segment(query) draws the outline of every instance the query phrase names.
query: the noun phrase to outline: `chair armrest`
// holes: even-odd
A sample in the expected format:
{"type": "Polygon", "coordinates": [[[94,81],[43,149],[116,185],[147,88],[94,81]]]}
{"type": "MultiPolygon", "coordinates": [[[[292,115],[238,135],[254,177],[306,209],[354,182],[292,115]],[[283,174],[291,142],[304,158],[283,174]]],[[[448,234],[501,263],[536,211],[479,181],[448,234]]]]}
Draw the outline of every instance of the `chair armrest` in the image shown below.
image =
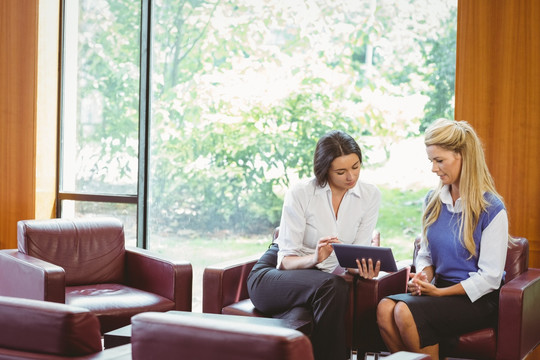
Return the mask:
{"type": "Polygon", "coordinates": [[[192,266],[189,262],[170,260],[143,249],[132,247],[126,247],[126,284],[131,287],[157,294],[175,302],[175,310],[191,311],[192,307],[192,287],[193,277],[192,266]]]}
{"type": "Polygon", "coordinates": [[[2,326],[0,332],[0,348],[24,351],[28,353],[26,359],[34,358],[31,354],[43,353],[53,354],[62,357],[93,354],[102,350],[99,319],[87,309],[46,301],[8,297],[0,297],[0,322],[2,326]]]}
{"type": "Polygon", "coordinates": [[[394,294],[403,293],[407,291],[407,287],[409,268],[405,267],[400,269],[396,272],[391,273],[387,273],[375,279],[367,279],[359,278],[356,284],[355,309],[356,316],[362,316],[366,312],[370,312],[376,308],[380,300],[386,296],[394,294]]]}
{"type": "Polygon", "coordinates": [[[224,307],[249,297],[247,289],[247,277],[258,260],[259,256],[255,257],[251,257],[241,260],[237,260],[233,263],[229,262],[206,267],[203,273],[203,300],[202,309],[203,313],[214,313],[221,314],[224,307]]]}
{"type": "Polygon", "coordinates": [[[31,299],[48,301],[61,303],[65,303],[65,272],[63,268],[53,264],[22,253],[15,249],[0,250],[0,274],[2,274],[2,280],[0,283],[0,295],[31,299]]]}
{"type": "Polygon", "coordinates": [[[540,269],[529,268],[528,270],[501,287],[500,293],[499,304],[498,334],[497,349],[498,359],[522,359],[540,343],[540,308],[537,306],[540,302],[540,269]]]}

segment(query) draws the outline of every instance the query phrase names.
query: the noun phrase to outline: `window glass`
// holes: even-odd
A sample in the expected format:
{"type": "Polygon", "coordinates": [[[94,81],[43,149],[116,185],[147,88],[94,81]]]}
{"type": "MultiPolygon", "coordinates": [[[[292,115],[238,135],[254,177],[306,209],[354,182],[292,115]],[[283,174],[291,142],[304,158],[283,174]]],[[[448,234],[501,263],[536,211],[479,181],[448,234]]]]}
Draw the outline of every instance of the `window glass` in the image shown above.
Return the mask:
{"type": "Polygon", "coordinates": [[[275,1],[242,0],[228,1],[175,1],[155,0],[152,11],[152,101],[150,141],[149,248],[172,255],[187,257],[194,265],[194,310],[200,301],[200,275],[207,264],[241,257],[246,253],[261,254],[268,246],[273,228],[279,225],[284,192],[295,180],[311,176],[313,151],[317,139],[330,129],[341,129],[355,136],[366,156],[361,178],[380,187],[384,198],[378,227],[385,245],[395,247],[396,258],[411,257],[412,241],[420,231],[420,214],[423,196],[435,180],[429,172],[421,136],[426,126],[439,116],[453,118],[453,85],[455,69],[456,0],[369,1],[339,1],[305,0],[275,1]]]}
{"type": "Polygon", "coordinates": [[[136,239],[137,235],[136,231],[137,227],[136,221],[137,215],[137,210],[136,205],[130,204],[109,203],[105,202],[82,201],[64,200],[63,199],[62,204],[63,213],[61,215],[62,218],[79,218],[83,217],[108,216],[114,217],[122,221],[124,228],[124,233],[126,245],[131,246],[136,246],[137,242],[136,239]]]}
{"type": "MultiPolygon", "coordinates": [[[[194,311],[200,310],[202,275],[205,265],[261,254],[270,243],[272,231],[279,223],[284,192],[293,182],[312,175],[312,155],[317,139],[330,129],[342,129],[356,138],[365,156],[360,179],[380,187],[383,198],[377,229],[382,233],[382,245],[393,247],[397,260],[411,257],[413,239],[420,231],[420,215],[424,194],[437,180],[430,172],[422,141],[423,130],[438,117],[453,118],[457,0],[332,0],[207,0],[151,0],[150,43],[141,33],[141,0],[77,0],[64,2],[61,153],[60,192],[114,195],[138,195],[139,108],[140,86],[140,49],[148,49],[152,55],[149,69],[150,89],[149,135],[148,184],[148,246],[152,250],[192,262],[194,271],[194,311]]],[[[135,244],[137,206],[96,201],[61,200],[62,217],[112,215],[125,221],[127,242],[135,244]]]]}
{"type": "Polygon", "coordinates": [[[61,162],[60,191],[111,194],[137,194],[138,157],[139,66],[141,5],[139,1],[127,0],[80,0],[65,2],[63,41],[63,58],[61,162]]]}

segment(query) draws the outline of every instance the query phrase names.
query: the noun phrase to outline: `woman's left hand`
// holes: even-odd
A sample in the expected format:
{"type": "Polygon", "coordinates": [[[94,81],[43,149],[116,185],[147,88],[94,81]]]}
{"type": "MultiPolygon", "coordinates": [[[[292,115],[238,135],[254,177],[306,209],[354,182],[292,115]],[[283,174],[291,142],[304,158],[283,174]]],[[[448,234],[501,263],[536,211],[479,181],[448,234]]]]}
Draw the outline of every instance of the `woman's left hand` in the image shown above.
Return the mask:
{"type": "Polygon", "coordinates": [[[359,259],[356,260],[359,276],[365,279],[372,279],[378,276],[380,271],[380,261],[376,261],[375,267],[373,266],[373,262],[371,258],[369,258],[366,263],[366,259],[359,260],[359,259]]]}
{"type": "Polygon", "coordinates": [[[421,271],[421,273],[415,275],[411,281],[411,290],[412,288],[411,294],[417,296],[421,295],[432,296],[440,296],[438,288],[430,282],[429,282],[427,277],[425,273],[421,271]]]}

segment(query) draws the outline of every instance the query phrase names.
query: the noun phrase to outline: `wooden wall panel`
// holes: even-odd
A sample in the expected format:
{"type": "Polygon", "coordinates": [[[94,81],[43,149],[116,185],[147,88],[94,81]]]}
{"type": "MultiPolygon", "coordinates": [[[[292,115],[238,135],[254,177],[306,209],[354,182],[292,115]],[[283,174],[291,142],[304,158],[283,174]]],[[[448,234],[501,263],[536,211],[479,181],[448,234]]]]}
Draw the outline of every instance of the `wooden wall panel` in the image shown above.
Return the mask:
{"type": "Polygon", "coordinates": [[[59,18],[60,0],[0,0],[0,86],[0,248],[16,248],[16,226],[18,219],[49,218],[54,216],[56,185],[56,137],[57,131],[59,40],[59,18]]]}
{"type": "Polygon", "coordinates": [[[0,248],[11,248],[16,247],[16,220],[32,217],[34,212],[35,164],[35,130],[36,98],[37,17],[36,1],[2,0],[0,4],[0,81],[0,215],[0,248]]]}
{"type": "Polygon", "coordinates": [[[537,164],[540,156],[540,2],[535,0],[458,0],[458,29],[456,75],[456,119],[469,121],[477,131],[484,144],[487,160],[498,190],[505,199],[510,218],[511,235],[528,237],[530,244],[530,266],[540,268],[540,168],[537,164]]]}

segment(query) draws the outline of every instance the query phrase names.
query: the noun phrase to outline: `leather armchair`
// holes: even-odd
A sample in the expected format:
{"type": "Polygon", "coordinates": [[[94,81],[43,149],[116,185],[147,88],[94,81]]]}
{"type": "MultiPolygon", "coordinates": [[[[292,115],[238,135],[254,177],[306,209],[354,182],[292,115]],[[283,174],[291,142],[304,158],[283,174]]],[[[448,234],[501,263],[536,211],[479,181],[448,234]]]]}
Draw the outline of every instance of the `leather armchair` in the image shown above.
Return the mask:
{"type": "Polygon", "coordinates": [[[505,268],[506,273],[505,283],[500,290],[498,324],[494,327],[490,327],[461,335],[456,342],[441,344],[441,351],[444,355],[457,358],[510,360],[523,359],[540,343],[540,310],[538,306],[540,302],[540,269],[528,268],[529,256],[529,249],[528,240],[524,238],[517,238],[514,244],[509,245],[505,268]]]}
{"type": "Polygon", "coordinates": [[[0,285],[0,295],[10,296],[63,303],[88,309],[98,317],[103,333],[129,324],[132,316],[140,312],[178,310],[191,311],[192,291],[192,268],[189,262],[165,260],[143,249],[125,247],[123,224],[119,220],[111,218],[83,218],[75,219],[26,220],[18,222],[18,249],[0,250],[0,271],[2,278],[0,285]]]}
{"type": "Polygon", "coordinates": [[[239,327],[237,322],[227,320],[227,315],[212,318],[187,316],[179,314],[170,314],[149,312],[134,316],[132,320],[132,355],[134,360],[158,359],[162,360],[185,359],[211,360],[215,359],[226,360],[256,359],[261,360],[313,360],[313,356],[311,344],[307,336],[296,330],[253,323],[244,323],[239,327]]]}
{"type": "MultiPolygon", "coordinates": [[[[381,274],[378,279],[368,280],[360,279],[339,269],[335,271],[350,284],[349,303],[346,314],[346,326],[347,346],[354,352],[359,348],[363,352],[373,349],[385,348],[378,334],[378,328],[376,322],[376,307],[380,299],[387,295],[398,293],[406,291],[408,276],[408,268],[404,268],[395,273],[381,274]],[[373,346],[372,339],[378,339],[380,346],[373,346]]],[[[249,316],[267,316],[256,309],[250,299],[247,290],[247,277],[258,259],[253,257],[236,261],[224,263],[206,267],[203,274],[203,305],[202,309],[204,313],[212,313],[249,316]]],[[[278,229],[275,229],[272,239],[277,238],[278,229]]]]}
{"type": "MultiPolygon", "coordinates": [[[[257,310],[249,298],[247,290],[247,276],[257,261],[258,259],[248,258],[234,263],[224,263],[206,267],[203,274],[203,313],[212,313],[232,315],[268,317],[272,317],[257,310]]],[[[338,275],[343,277],[349,284],[349,305],[346,312],[346,333],[348,347],[352,342],[353,300],[355,279],[352,275],[342,272],[338,275]]],[[[293,317],[298,314],[303,315],[301,309],[297,309],[300,310],[287,313],[288,318],[293,317]]],[[[303,328],[304,333],[309,336],[311,332],[311,325],[303,328]]]]}
{"type": "Polygon", "coordinates": [[[58,359],[131,359],[131,347],[128,345],[106,350],[102,350],[100,327],[98,318],[86,309],[57,303],[0,296],[0,349],[0,360],[31,359],[53,360],[58,359]]]}

